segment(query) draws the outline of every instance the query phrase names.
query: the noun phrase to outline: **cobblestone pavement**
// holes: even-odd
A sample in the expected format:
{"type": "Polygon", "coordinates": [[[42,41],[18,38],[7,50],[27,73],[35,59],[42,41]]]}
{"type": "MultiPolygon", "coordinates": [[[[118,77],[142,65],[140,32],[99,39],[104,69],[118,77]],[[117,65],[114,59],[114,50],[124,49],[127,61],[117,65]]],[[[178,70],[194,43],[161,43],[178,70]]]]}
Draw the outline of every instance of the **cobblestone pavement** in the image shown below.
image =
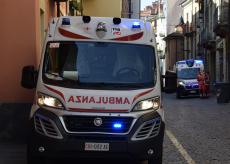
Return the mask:
{"type": "MultiPolygon", "coordinates": [[[[165,111],[166,125],[166,130],[170,131],[175,137],[193,161],[198,164],[230,164],[230,104],[217,104],[215,96],[211,96],[210,99],[200,99],[197,97],[185,97],[177,100],[174,94],[167,95],[163,93],[163,103],[165,111]]],[[[0,164],[26,164],[26,145],[18,144],[0,143],[0,164]]],[[[182,154],[178,150],[167,134],[165,134],[164,143],[164,147],[163,164],[184,164],[188,163],[182,154]]],[[[47,160],[46,164],[61,164],[64,162],[47,160]]],[[[88,164],[85,162],[72,161],[71,164],[77,163],[80,164],[88,164]]],[[[147,164],[147,161],[145,161],[138,164],[147,164]]],[[[134,162],[122,162],[128,164],[134,162]]],[[[63,163],[68,164],[68,161],[63,163]]],[[[108,164],[107,160],[105,163],[108,164]]],[[[93,163],[97,164],[97,162],[93,163]]]]}

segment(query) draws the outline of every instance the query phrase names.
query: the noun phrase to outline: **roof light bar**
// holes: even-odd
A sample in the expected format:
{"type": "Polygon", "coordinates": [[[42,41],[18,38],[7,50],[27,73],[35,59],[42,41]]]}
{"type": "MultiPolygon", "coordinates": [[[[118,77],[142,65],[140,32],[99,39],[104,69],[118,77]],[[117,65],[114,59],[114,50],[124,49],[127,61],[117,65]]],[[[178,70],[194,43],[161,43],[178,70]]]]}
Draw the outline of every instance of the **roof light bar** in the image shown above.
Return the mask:
{"type": "Polygon", "coordinates": [[[140,22],[134,21],[133,24],[132,28],[140,28],[140,22]]]}
{"type": "Polygon", "coordinates": [[[187,64],[184,62],[178,62],[178,64],[187,64]]]}
{"type": "Polygon", "coordinates": [[[204,62],[201,60],[195,60],[195,64],[199,64],[204,62]]]}
{"type": "Polygon", "coordinates": [[[70,25],[70,18],[63,18],[62,21],[62,25],[70,25]]]}

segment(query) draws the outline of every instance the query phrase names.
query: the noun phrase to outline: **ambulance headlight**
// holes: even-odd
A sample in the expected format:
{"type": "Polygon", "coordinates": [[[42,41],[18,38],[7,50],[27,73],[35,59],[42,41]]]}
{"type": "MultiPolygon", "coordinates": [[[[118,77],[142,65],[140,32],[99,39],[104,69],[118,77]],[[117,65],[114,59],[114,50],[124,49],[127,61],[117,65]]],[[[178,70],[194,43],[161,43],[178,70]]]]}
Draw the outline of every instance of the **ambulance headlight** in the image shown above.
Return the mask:
{"type": "Polygon", "coordinates": [[[37,101],[39,106],[45,106],[57,108],[64,109],[64,108],[61,102],[56,98],[49,96],[39,93],[38,94],[37,98],[38,97],[37,101]]]}
{"type": "Polygon", "coordinates": [[[185,85],[184,81],[179,81],[179,85],[185,85]]]}
{"type": "Polygon", "coordinates": [[[134,107],[132,111],[139,111],[150,110],[154,109],[152,110],[157,110],[159,107],[160,102],[160,98],[158,97],[154,97],[156,98],[153,98],[146,100],[141,101],[137,103],[134,107]]]}

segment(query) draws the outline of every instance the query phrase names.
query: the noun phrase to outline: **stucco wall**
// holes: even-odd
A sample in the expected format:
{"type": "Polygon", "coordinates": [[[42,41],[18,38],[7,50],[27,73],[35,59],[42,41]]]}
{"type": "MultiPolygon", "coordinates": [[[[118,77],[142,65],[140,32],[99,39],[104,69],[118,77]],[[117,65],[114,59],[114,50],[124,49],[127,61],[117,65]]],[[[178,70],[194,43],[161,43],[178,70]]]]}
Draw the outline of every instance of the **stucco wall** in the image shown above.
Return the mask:
{"type": "Polygon", "coordinates": [[[83,15],[98,17],[121,17],[122,7],[122,0],[83,0],[83,15]]]}
{"type": "Polygon", "coordinates": [[[35,28],[36,24],[35,23],[34,12],[35,1],[21,0],[20,2],[21,6],[14,1],[4,0],[0,0],[0,11],[1,27],[0,34],[1,38],[0,43],[0,78],[1,76],[0,85],[0,101],[11,101],[32,102],[33,98],[34,90],[27,90],[21,87],[20,80],[21,82],[21,74],[23,66],[30,65],[36,65],[36,57],[35,59],[36,51],[36,42],[34,38],[36,38],[35,28]],[[9,12],[9,8],[12,12],[9,12]]]}
{"type": "MultiPolygon", "coordinates": [[[[23,67],[29,65],[34,65],[36,70],[40,62],[40,56],[41,52],[40,47],[40,0],[21,0],[20,5],[14,1],[4,0],[0,0],[0,18],[3,23],[1,23],[0,37],[4,39],[0,40],[0,77],[1,77],[0,84],[0,102],[33,102],[34,94],[35,89],[30,90],[21,87],[21,75],[23,67]],[[12,12],[9,12],[9,8],[12,12]]],[[[53,0],[43,0],[45,5],[45,28],[47,28],[49,21],[51,17],[56,16],[56,5],[53,4],[53,0]]],[[[60,5],[64,8],[66,8],[66,2],[60,5]]]]}

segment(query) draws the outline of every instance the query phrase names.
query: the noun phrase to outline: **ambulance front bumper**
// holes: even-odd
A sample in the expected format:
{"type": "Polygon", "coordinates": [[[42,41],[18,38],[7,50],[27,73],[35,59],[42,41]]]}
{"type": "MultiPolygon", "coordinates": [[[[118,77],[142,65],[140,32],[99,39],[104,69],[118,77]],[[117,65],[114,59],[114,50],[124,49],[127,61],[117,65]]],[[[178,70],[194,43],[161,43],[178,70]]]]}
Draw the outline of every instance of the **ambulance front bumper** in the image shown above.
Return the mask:
{"type": "Polygon", "coordinates": [[[179,93],[184,96],[191,95],[199,95],[199,88],[189,88],[189,89],[184,86],[180,85],[178,87],[178,93],[179,93]]]}
{"type": "Polygon", "coordinates": [[[47,110],[40,108],[36,112],[30,120],[30,129],[28,143],[31,154],[38,157],[57,158],[100,158],[123,159],[135,159],[141,160],[154,159],[158,157],[162,150],[163,141],[165,125],[157,111],[141,116],[135,123],[129,133],[124,135],[104,134],[73,134],[67,133],[60,120],[57,115],[47,110]],[[48,118],[53,121],[60,133],[62,137],[58,138],[53,138],[38,132],[35,127],[36,122],[34,120],[35,114],[38,114],[48,118]],[[157,118],[160,118],[159,130],[156,136],[149,138],[141,140],[133,140],[133,137],[144,123],[157,118]],[[85,151],[85,142],[94,143],[109,143],[109,151],[85,151]],[[149,156],[148,152],[150,149],[153,150],[153,154],[149,156]],[[40,147],[44,148],[43,152],[38,151],[40,147]]]}

